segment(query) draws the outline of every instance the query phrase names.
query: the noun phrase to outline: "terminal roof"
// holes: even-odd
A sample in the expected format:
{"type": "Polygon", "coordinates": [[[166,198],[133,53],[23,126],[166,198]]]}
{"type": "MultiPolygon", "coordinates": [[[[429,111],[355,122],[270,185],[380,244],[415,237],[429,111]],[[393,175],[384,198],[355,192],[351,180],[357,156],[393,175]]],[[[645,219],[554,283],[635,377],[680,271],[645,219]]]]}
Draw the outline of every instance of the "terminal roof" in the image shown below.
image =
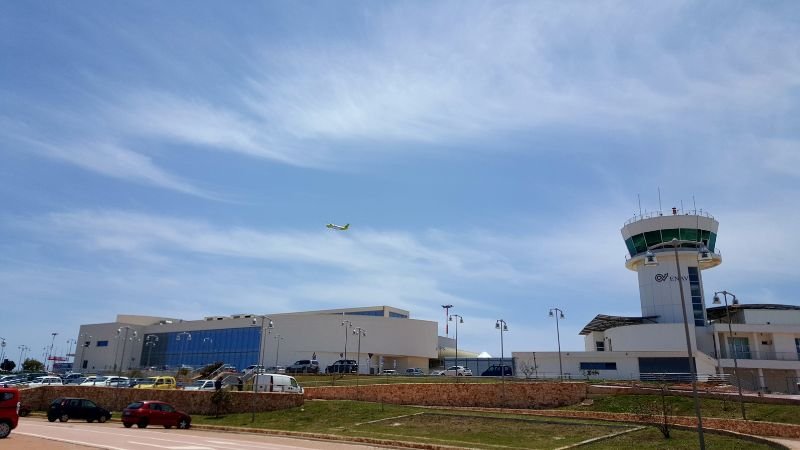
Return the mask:
{"type": "MultiPolygon", "coordinates": [[[[800,306],[776,304],[738,304],[734,305],[729,305],[730,312],[735,312],[741,310],[800,310],[800,306]]],[[[721,306],[706,308],[708,320],[716,320],[725,317],[726,313],[726,306],[721,306]]]]}
{"type": "Polygon", "coordinates": [[[586,335],[595,331],[601,332],[611,328],[622,326],[649,323],[656,323],[654,319],[660,316],[632,317],[614,316],[604,315],[598,315],[593,319],[581,330],[580,335],[586,335]]]}

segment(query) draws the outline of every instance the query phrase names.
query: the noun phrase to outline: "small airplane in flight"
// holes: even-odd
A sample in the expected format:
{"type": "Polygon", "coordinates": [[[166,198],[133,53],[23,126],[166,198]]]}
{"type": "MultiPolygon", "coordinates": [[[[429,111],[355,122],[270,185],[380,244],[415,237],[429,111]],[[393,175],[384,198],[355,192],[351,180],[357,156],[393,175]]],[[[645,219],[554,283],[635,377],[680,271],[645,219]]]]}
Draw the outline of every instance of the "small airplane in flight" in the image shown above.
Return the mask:
{"type": "Polygon", "coordinates": [[[345,231],[349,229],[350,224],[349,223],[343,226],[334,224],[329,222],[326,226],[327,228],[341,231],[345,231]]]}

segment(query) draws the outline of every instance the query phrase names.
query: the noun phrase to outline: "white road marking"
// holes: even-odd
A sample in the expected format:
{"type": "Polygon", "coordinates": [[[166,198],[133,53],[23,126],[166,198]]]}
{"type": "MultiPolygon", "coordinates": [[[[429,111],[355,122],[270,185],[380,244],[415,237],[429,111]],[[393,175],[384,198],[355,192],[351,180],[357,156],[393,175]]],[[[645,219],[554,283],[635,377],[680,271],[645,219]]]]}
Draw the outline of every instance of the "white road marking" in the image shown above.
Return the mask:
{"type": "Polygon", "coordinates": [[[34,437],[55,441],[74,444],[83,445],[94,448],[100,448],[112,450],[129,450],[124,448],[118,447],[114,447],[106,445],[100,445],[88,442],[58,438],[33,433],[21,432],[15,432],[15,434],[19,434],[34,437]]]}

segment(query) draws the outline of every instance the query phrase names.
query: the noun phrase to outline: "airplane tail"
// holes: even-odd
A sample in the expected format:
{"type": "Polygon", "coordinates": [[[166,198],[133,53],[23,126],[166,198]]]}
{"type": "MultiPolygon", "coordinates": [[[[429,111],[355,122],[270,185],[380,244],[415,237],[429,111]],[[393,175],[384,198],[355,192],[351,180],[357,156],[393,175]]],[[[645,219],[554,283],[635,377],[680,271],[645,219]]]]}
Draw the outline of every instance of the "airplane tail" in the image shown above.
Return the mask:
{"type": "Polygon", "coordinates": [[[346,230],[349,228],[350,224],[349,223],[347,224],[341,229],[346,230]]]}

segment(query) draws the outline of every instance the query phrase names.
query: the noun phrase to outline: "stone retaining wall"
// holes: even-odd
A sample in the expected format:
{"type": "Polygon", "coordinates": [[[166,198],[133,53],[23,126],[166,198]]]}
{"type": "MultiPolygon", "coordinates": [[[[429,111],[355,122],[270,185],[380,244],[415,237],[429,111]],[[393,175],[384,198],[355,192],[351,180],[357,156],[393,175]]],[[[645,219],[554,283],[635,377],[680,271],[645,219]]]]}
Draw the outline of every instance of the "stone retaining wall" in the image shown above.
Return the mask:
{"type": "MultiPolygon", "coordinates": [[[[211,398],[214,392],[206,391],[164,390],[77,386],[44,386],[20,390],[21,401],[33,410],[46,411],[51,401],[59,397],[73,397],[88,398],[103,407],[112,411],[120,411],[131,402],[139,400],[160,400],[171,404],[180,410],[190,414],[210,415],[216,413],[211,398]]],[[[254,411],[259,412],[285,409],[303,405],[304,399],[302,395],[286,393],[261,393],[229,391],[229,407],[226,412],[233,413],[254,411]]]]}
{"type": "MultiPolygon", "coordinates": [[[[739,419],[727,419],[703,417],[703,424],[704,428],[735,432],[743,434],[759,436],[767,436],[796,439],[800,438],[800,425],[757,421],[747,421],[739,419]]],[[[504,409],[503,412],[511,412],[517,414],[580,419],[597,419],[618,422],[641,423],[648,423],[635,414],[588,411],[558,410],[516,410],[504,409]]],[[[695,417],[685,416],[674,416],[670,418],[670,423],[692,429],[696,429],[697,422],[695,417]]],[[[496,409],[483,408],[468,408],[474,410],[500,412],[496,409]]]]}
{"type": "Polygon", "coordinates": [[[345,400],[358,400],[398,404],[430,406],[475,407],[549,408],[569,405],[581,402],[587,396],[587,385],[583,383],[566,382],[562,383],[477,383],[417,383],[356,386],[320,387],[305,387],[305,399],[345,400]]]}
{"type": "MultiPolygon", "coordinates": [[[[614,395],[661,395],[660,389],[654,388],[618,386],[603,386],[589,385],[587,392],[589,397],[596,397],[614,395]]],[[[796,405],[800,406],[800,399],[788,397],[763,396],[745,395],[744,401],[750,403],[771,404],[792,405],[796,405]]],[[[698,397],[703,398],[714,399],[719,400],[738,401],[738,393],[735,391],[726,393],[714,392],[707,392],[702,390],[698,390],[698,397]]],[[[693,395],[691,391],[670,389],[668,394],[677,396],[690,397],[693,395]]]]}

